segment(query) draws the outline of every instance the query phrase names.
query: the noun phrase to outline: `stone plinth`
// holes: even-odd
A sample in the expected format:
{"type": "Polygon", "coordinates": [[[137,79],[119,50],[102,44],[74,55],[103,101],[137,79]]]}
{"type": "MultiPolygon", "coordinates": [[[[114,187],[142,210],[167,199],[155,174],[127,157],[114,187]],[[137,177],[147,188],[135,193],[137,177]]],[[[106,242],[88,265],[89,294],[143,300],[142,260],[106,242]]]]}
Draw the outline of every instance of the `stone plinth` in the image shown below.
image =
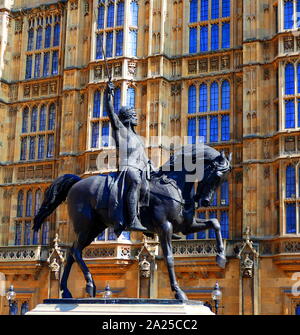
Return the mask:
{"type": "Polygon", "coordinates": [[[211,315],[213,314],[209,308],[203,305],[203,303],[199,301],[184,301],[164,299],[100,299],[94,298],[96,299],[48,299],[44,301],[44,304],[39,304],[31,311],[26,314],[29,315],[211,315]]]}

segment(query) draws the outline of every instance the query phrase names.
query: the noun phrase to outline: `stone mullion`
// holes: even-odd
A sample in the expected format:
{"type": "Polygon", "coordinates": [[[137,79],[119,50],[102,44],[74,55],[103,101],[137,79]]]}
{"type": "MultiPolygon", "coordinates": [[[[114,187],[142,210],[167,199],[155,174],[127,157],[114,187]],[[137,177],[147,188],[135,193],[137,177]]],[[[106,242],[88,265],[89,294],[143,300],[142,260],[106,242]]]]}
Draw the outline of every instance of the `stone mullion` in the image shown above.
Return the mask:
{"type": "MultiPolygon", "coordinates": [[[[128,44],[130,40],[129,37],[129,28],[130,10],[130,6],[129,1],[124,1],[124,16],[123,35],[123,44],[124,46],[123,51],[123,55],[126,57],[128,57],[129,52],[128,44]]],[[[150,28],[149,29],[150,31],[150,28]]]]}

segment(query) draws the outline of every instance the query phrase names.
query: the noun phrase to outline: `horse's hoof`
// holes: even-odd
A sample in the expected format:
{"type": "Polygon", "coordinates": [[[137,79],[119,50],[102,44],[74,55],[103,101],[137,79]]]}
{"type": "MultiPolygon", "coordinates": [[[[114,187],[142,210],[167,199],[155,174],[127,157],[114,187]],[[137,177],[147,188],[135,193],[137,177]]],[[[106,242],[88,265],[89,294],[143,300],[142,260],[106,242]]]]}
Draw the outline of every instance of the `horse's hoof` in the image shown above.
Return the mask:
{"type": "Polygon", "coordinates": [[[225,268],[226,262],[227,262],[226,260],[226,256],[223,254],[217,254],[216,259],[216,261],[219,266],[219,267],[224,268],[225,268]]]}
{"type": "Polygon", "coordinates": [[[187,301],[188,299],[184,292],[176,292],[175,295],[175,299],[183,301],[187,301]]]}
{"type": "Polygon", "coordinates": [[[88,297],[94,298],[96,295],[96,287],[94,286],[86,285],[86,293],[90,296],[88,297]]]}
{"type": "Polygon", "coordinates": [[[72,298],[72,295],[70,291],[68,290],[64,290],[62,294],[62,297],[63,299],[72,298]]]}

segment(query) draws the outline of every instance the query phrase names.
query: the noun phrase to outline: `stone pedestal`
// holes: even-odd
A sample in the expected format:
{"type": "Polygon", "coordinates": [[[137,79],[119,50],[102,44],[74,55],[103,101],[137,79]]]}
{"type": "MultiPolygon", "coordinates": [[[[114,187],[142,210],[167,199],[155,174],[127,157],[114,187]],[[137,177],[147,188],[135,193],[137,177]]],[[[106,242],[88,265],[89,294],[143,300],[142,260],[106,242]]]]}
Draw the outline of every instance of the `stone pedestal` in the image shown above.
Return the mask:
{"type": "Polygon", "coordinates": [[[204,306],[202,302],[196,301],[186,301],[184,302],[176,300],[162,299],[100,299],[94,298],[96,299],[46,299],[43,304],[37,305],[34,309],[25,315],[210,315],[214,314],[208,307],[204,306]]]}

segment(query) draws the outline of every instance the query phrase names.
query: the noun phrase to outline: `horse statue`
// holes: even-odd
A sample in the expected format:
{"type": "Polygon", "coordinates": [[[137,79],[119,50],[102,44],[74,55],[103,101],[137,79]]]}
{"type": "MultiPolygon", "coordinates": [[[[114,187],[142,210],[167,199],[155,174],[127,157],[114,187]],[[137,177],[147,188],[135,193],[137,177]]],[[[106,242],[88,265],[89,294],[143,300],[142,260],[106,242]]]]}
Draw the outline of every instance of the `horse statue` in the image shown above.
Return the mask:
{"type": "MultiPolygon", "coordinates": [[[[211,229],[215,231],[217,250],[216,261],[220,267],[224,268],[226,263],[226,257],[222,240],[220,224],[216,218],[205,219],[195,218],[195,201],[205,207],[209,206],[215,191],[225,179],[231,168],[231,154],[227,157],[213,148],[203,144],[201,156],[196,146],[192,146],[189,150],[183,150],[185,146],[175,153],[167,163],[170,168],[164,169],[165,165],[152,175],[149,184],[149,205],[140,207],[140,217],[142,225],[148,229],[146,235],[150,233],[158,235],[168,270],[171,288],[178,300],[188,300],[184,292],[179,286],[175,276],[172,243],[173,234],[181,233],[185,235],[211,229]],[[188,158],[195,162],[201,158],[203,164],[204,174],[195,189],[195,182],[186,177],[194,173],[183,166],[179,171],[174,168],[178,161],[184,160],[188,158]]],[[[91,274],[82,257],[83,250],[93,242],[107,227],[115,226],[109,214],[109,186],[116,178],[115,173],[93,176],[83,179],[76,175],[68,174],[58,177],[47,189],[43,202],[34,220],[33,231],[38,231],[46,218],[63,202],[67,199],[69,217],[74,229],[76,238],[70,250],[60,285],[63,298],[73,298],[68,288],[67,283],[72,264],[76,261],[84,275],[86,282],[86,292],[91,298],[96,296],[96,287],[91,274]]]]}

